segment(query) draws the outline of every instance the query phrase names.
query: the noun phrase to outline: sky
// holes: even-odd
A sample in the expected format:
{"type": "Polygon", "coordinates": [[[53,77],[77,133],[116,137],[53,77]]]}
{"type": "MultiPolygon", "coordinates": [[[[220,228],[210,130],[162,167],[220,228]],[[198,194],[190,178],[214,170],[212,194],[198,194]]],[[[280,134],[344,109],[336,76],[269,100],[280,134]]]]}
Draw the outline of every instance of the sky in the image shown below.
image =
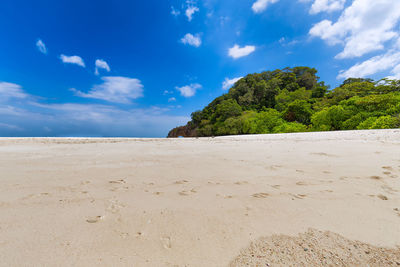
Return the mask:
{"type": "Polygon", "coordinates": [[[236,81],[247,74],[296,66],[307,66],[317,68],[319,77],[333,88],[349,77],[369,77],[377,80],[385,77],[400,78],[400,0],[157,0],[121,0],[117,1],[61,0],[1,0],[0,8],[0,136],[44,136],[65,137],[73,136],[104,137],[165,137],[169,130],[188,121],[192,112],[203,108],[216,97],[226,93],[236,81]]]}

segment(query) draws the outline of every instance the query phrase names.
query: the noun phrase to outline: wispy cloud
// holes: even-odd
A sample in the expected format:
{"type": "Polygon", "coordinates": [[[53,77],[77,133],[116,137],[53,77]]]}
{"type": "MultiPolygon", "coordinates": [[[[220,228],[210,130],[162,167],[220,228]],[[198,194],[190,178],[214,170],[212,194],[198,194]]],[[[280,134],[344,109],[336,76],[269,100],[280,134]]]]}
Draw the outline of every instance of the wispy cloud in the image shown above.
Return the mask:
{"type": "Polygon", "coordinates": [[[174,97],[172,97],[168,99],[168,102],[172,102],[176,101],[176,98],[174,97]]]}
{"type": "Polygon", "coordinates": [[[230,48],[228,52],[229,56],[230,56],[235,59],[242,57],[247,56],[255,51],[256,47],[251,45],[247,45],[243,47],[238,46],[240,45],[235,44],[232,48],[230,48]]]}
{"type": "Polygon", "coordinates": [[[387,70],[392,69],[393,78],[400,79],[400,52],[389,51],[389,52],[382,55],[376,56],[363,62],[357,64],[345,71],[341,71],[337,78],[363,77],[367,77],[370,75],[383,71],[387,70]]]}
{"type": "Polygon", "coordinates": [[[181,12],[173,7],[172,5],[171,7],[171,14],[176,17],[177,16],[179,16],[181,12]]]}
{"type": "Polygon", "coordinates": [[[191,119],[185,116],[177,116],[169,114],[170,108],[153,106],[146,108],[122,109],[124,108],[110,105],[67,103],[50,104],[36,101],[44,98],[32,96],[25,92],[20,85],[6,82],[1,82],[1,87],[0,95],[3,96],[4,91],[13,97],[1,98],[0,105],[1,122],[0,123],[0,136],[90,136],[109,137],[113,136],[158,137],[162,137],[166,136],[169,130],[178,125],[184,124],[191,119]]]}
{"type": "Polygon", "coordinates": [[[95,74],[98,75],[99,75],[99,69],[103,69],[107,71],[108,72],[110,72],[110,68],[107,62],[101,59],[96,59],[95,64],[95,74]]]}
{"type": "Polygon", "coordinates": [[[41,39],[38,39],[36,43],[36,46],[41,53],[46,54],[47,54],[47,49],[44,43],[41,39]]]}
{"type": "Polygon", "coordinates": [[[134,78],[113,76],[109,76],[107,77],[102,77],[103,83],[98,85],[94,85],[88,93],[85,93],[75,89],[76,88],[71,88],[75,95],[80,97],[97,99],[104,100],[110,102],[128,104],[133,100],[139,98],[143,96],[143,86],[140,80],[134,78]]]}
{"type": "Polygon", "coordinates": [[[234,84],[242,78],[244,77],[238,77],[236,78],[231,78],[233,79],[225,78],[225,80],[222,84],[222,88],[223,90],[227,90],[233,86],[234,84]]]}
{"type": "Polygon", "coordinates": [[[252,8],[253,12],[256,13],[260,13],[266,10],[267,6],[270,4],[272,4],[277,2],[280,0],[257,0],[257,1],[253,3],[252,8]]]}
{"type": "Polygon", "coordinates": [[[12,124],[0,123],[0,131],[2,127],[3,128],[4,128],[8,130],[19,131],[17,132],[24,130],[20,127],[12,124]]]}
{"type": "Polygon", "coordinates": [[[81,66],[81,67],[85,67],[85,64],[82,58],[78,56],[67,56],[63,54],[61,54],[60,57],[63,63],[71,64],[75,64],[81,66]]]}
{"type": "Polygon", "coordinates": [[[187,98],[191,97],[195,95],[197,90],[203,87],[200,84],[196,83],[194,84],[192,84],[180,87],[176,87],[176,90],[178,90],[182,96],[186,97],[187,98]]]}
{"type": "Polygon", "coordinates": [[[180,40],[183,44],[187,44],[195,47],[199,47],[201,44],[201,39],[199,35],[200,34],[193,35],[189,33],[188,33],[180,40]]]}
{"type": "Polygon", "coordinates": [[[6,82],[0,82],[0,102],[12,98],[26,98],[30,95],[26,94],[20,85],[12,83],[6,82]]]}

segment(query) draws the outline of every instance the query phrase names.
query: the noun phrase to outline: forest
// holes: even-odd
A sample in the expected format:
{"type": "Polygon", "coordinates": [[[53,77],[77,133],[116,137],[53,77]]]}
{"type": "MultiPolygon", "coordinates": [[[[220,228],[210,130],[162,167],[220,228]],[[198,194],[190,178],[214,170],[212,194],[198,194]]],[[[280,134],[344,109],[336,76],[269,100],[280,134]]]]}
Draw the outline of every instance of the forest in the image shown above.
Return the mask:
{"type": "Polygon", "coordinates": [[[168,137],[197,137],[231,135],[281,133],[367,129],[387,129],[400,127],[400,80],[381,79],[377,81],[361,78],[349,78],[336,88],[331,89],[318,77],[316,68],[302,67],[294,67],[248,75],[236,82],[229,92],[215,99],[203,109],[192,113],[191,118],[187,125],[175,128],[169,132],[168,137]]]}

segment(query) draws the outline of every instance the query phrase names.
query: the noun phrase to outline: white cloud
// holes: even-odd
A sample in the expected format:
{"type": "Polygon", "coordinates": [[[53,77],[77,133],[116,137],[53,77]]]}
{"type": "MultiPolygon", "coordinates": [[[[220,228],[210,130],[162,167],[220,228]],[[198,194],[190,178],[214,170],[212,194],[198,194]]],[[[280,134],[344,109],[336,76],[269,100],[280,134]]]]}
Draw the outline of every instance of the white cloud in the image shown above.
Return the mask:
{"type": "Polygon", "coordinates": [[[107,71],[108,72],[110,72],[110,68],[107,62],[101,59],[96,59],[95,64],[95,74],[98,75],[99,75],[99,71],[97,70],[102,69],[103,69],[107,71]]]}
{"type": "Polygon", "coordinates": [[[10,98],[26,98],[30,95],[26,94],[20,85],[12,83],[4,82],[0,82],[0,102],[3,101],[7,100],[10,98]]]}
{"type": "Polygon", "coordinates": [[[331,12],[341,10],[344,8],[344,3],[345,5],[346,0],[315,0],[311,7],[310,12],[310,14],[316,14],[322,12],[331,12]]]}
{"type": "Polygon", "coordinates": [[[176,17],[177,16],[181,15],[180,14],[180,11],[176,9],[172,6],[171,7],[171,14],[176,17]]]}
{"type": "Polygon", "coordinates": [[[260,13],[266,10],[268,4],[272,4],[277,2],[280,0],[258,0],[252,4],[252,9],[254,13],[260,13]]]}
{"type": "Polygon", "coordinates": [[[172,97],[168,99],[168,102],[172,102],[176,101],[176,98],[174,97],[172,97]]]}
{"type": "Polygon", "coordinates": [[[173,94],[173,91],[164,90],[163,95],[172,94],[173,94]]]}
{"type": "Polygon", "coordinates": [[[193,15],[197,12],[199,12],[199,8],[193,5],[189,4],[189,5],[186,10],[185,13],[185,14],[187,17],[189,22],[193,19],[193,15]]]}
{"type": "Polygon", "coordinates": [[[201,44],[201,39],[198,34],[194,35],[187,33],[180,41],[184,44],[188,44],[195,47],[199,47],[201,44]]]}
{"type": "Polygon", "coordinates": [[[229,55],[230,56],[235,59],[246,56],[254,52],[256,48],[254,47],[256,46],[247,45],[243,47],[238,47],[240,46],[236,44],[231,48],[230,48],[228,53],[229,55]]]}
{"type": "Polygon", "coordinates": [[[395,76],[400,78],[400,52],[389,51],[388,53],[382,55],[376,56],[361,63],[356,64],[347,70],[342,72],[338,75],[338,79],[343,78],[348,78],[352,77],[356,78],[361,77],[367,77],[378,72],[387,70],[393,68],[392,72],[395,76]]]}
{"type": "Polygon", "coordinates": [[[103,83],[98,85],[94,85],[88,93],[81,92],[73,88],[71,90],[79,97],[99,99],[111,102],[129,104],[127,103],[131,103],[131,100],[136,99],[143,96],[143,86],[140,80],[132,78],[124,77],[116,77],[109,76],[107,77],[102,77],[103,83]]]}
{"type": "Polygon", "coordinates": [[[399,36],[396,27],[400,19],[400,1],[396,0],[354,0],[352,4],[344,10],[337,22],[333,22],[329,20],[324,20],[313,26],[309,32],[311,36],[319,37],[324,40],[330,45],[334,45],[339,44],[344,45],[344,50],[335,57],[341,59],[359,57],[373,51],[384,50],[386,42],[399,36]]]}
{"type": "Polygon", "coordinates": [[[222,84],[222,89],[225,90],[229,89],[230,88],[238,81],[242,78],[244,77],[238,77],[236,78],[231,78],[233,79],[225,78],[225,80],[222,84]]]}
{"type": "Polygon", "coordinates": [[[76,56],[67,56],[63,54],[61,54],[60,57],[63,63],[75,64],[81,66],[81,67],[85,67],[85,65],[83,59],[81,57],[74,55],[76,56]]]}
{"type": "Polygon", "coordinates": [[[41,53],[46,54],[47,54],[47,49],[44,43],[41,39],[38,39],[36,43],[36,46],[41,53]]]}
{"type": "Polygon", "coordinates": [[[399,79],[400,81],[400,62],[396,63],[398,64],[396,67],[395,66],[391,72],[394,75],[387,78],[391,79],[399,79]]]}
{"type": "Polygon", "coordinates": [[[176,87],[176,88],[181,94],[183,96],[187,98],[194,96],[197,90],[203,87],[199,84],[195,83],[196,84],[192,84],[181,87],[176,87]]]}

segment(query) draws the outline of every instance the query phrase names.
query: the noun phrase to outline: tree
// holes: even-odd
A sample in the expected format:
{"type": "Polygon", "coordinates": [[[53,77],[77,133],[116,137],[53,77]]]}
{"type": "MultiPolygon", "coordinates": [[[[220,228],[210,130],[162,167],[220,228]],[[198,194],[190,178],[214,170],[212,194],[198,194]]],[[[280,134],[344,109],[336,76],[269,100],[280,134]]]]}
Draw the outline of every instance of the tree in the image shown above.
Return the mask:
{"type": "Polygon", "coordinates": [[[288,121],[291,122],[299,122],[307,125],[308,124],[310,123],[310,119],[313,113],[311,108],[311,104],[304,100],[295,100],[289,104],[283,113],[284,118],[288,121]]]}
{"type": "Polygon", "coordinates": [[[241,115],[242,111],[242,109],[240,105],[233,99],[228,99],[221,102],[221,103],[216,106],[216,116],[219,120],[224,121],[228,118],[241,115]]]}

